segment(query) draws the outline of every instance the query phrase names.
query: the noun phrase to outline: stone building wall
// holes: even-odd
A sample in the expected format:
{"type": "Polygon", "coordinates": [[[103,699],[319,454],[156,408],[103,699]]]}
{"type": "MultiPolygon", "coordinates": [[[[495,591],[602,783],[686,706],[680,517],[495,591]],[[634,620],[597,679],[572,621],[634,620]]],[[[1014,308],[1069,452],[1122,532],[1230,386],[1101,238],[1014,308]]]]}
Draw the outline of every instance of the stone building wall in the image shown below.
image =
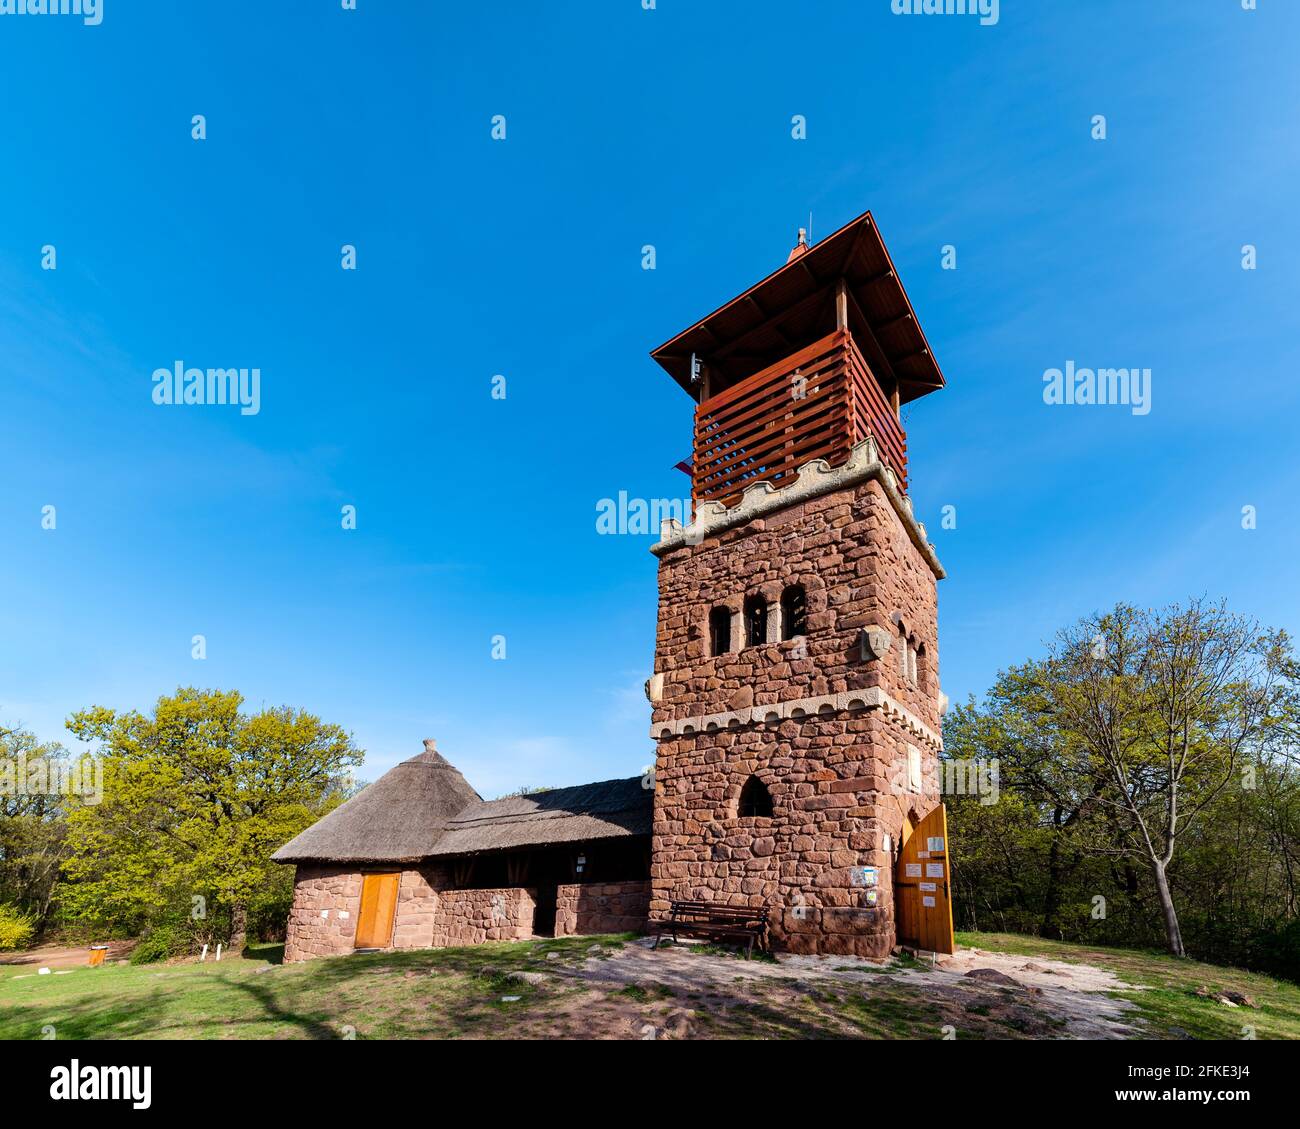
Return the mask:
{"type": "Polygon", "coordinates": [[[647,923],[651,889],[649,880],[603,883],[569,884],[558,886],[555,936],[643,931],[647,923]]]}
{"type": "Polygon", "coordinates": [[[857,486],[797,503],[740,527],[670,551],[661,558],[659,577],[660,606],[654,671],[664,677],[651,721],[658,723],[801,698],[878,687],[935,731],[939,728],[936,576],[913,544],[879,481],[872,479],[857,486]],[[715,657],[709,655],[709,613],[718,604],[730,607],[740,628],[745,597],[756,593],[767,598],[769,642],[715,657]],[[802,642],[779,640],[777,607],[784,588],[796,582],[805,586],[808,601],[807,634],[802,642]],[[900,675],[897,615],[925,649],[925,662],[916,686],[900,675]],[[865,663],[860,658],[859,631],[876,625],[894,636],[885,658],[865,663]]]}
{"type": "Polygon", "coordinates": [[[440,865],[403,870],[400,882],[391,945],[393,949],[418,949],[432,946],[436,923],[440,888],[446,884],[444,870],[440,865]]]}
{"type": "MultiPolygon", "coordinates": [[[[450,890],[445,867],[436,864],[401,871],[390,947],[400,950],[531,939],[537,899],[533,890],[524,888],[450,890]]],[[[347,868],[304,864],[298,867],[294,899],[287,926],[285,962],[353,953],[364,874],[347,868]]],[[[646,924],[650,897],[650,881],[561,885],[557,892],[556,935],[641,931],[646,924]]]]}
{"type": "Polygon", "coordinates": [[[535,891],[523,888],[504,888],[500,889],[483,889],[443,890],[438,893],[431,942],[434,947],[476,944],[486,941],[510,941],[527,940],[532,937],[535,908],[535,891]]]}
{"type": "Polygon", "coordinates": [[[285,962],[352,953],[363,878],[359,872],[343,867],[300,865],[297,869],[294,898],[286,930],[285,962]]]}
{"type": "Polygon", "coordinates": [[[653,732],[658,740],[650,916],[664,918],[673,898],[708,899],[770,908],[775,943],[790,950],[884,956],[893,945],[892,853],[908,813],[920,819],[939,802],[936,574],[878,477],[792,504],[735,528],[669,549],[661,557],[653,732]],[[709,612],[720,603],[732,608],[743,644],[743,601],[755,593],[767,598],[769,640],[716,657],[709,655],[709,612]],[[776,610],[783,589],[797,582],[807,591],[807,630],[805,638],[781,642],[776,610]],[[773,800],[772,818],[738,816],[739,792],[751,773],[764,782],[773,800]],[[863,656],[860,639],[864,627],[886,631],[892,642],[883,657],[863,656]],[[898,660],[903,639],[923,650],[915,685],[898,660]],[[863,866],[877,868],[876,904],[861,883],[863,866]]]}

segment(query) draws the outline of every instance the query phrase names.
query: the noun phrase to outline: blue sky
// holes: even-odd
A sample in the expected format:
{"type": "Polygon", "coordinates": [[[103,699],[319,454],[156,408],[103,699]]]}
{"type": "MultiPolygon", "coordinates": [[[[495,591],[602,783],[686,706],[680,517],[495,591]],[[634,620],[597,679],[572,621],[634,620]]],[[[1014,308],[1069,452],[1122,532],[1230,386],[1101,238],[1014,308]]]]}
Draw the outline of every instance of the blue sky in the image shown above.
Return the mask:
{"type": "Polygon", "coordinates": [[[888,0],[801,4],[616,0],[559,4],[217,3],[106,0],[100,27],[68,17],[0,16],[0,150],[8,166],[0,192],[0,529],[0,719],[70,743],[62,720],[88,704],[145,709],[180,683],[239,688],[252,703],[306,706],[355,733],[371,779],[431,737],[483,793],[635,774],[653,755],[641,686],[652,664],[657,587],[649,537],[596,535],[596,503],[606,496],[682,497],[692,404],[647,352],[780,264],[811,211],[815,240],[871,207],[949,383],[907,411],[914,502],[951,577],[941,585],[940,678],[952,698],[984,691],[1000,668],[1038,653],[1057,627],[1121,599],[1150,605],[1207,593],[1275,625],[1300,630],[1297,424],[1299,7],[1284,2],[1002,2],[995,27],[967,17],[893,16],[888,0]],[[151,373],[176,363],[261,368],[261,411],[153,404],[151,373]],[[1152,369],[1152,411],[1043,404],[1043,372],[1067,363],[1152,369]],[[358,271],[340,270],[342,244],[358,247],[358,271]],[[207,141],[191,140],[192,115],[207,115],[207,141]],[[1246,243],[1258,246],[1258,270],[1240,269],[1246,243]],[[1107,116],[1107,140],[1091,139],[1092,115],[1107,116]],[[957,247],[957,271],[941,270],[943,245],[957,247]],[[641,269],[642,245],[657,247],[657,270],[641,269]],[[342,506],[357,506],[357,530],[341,529],[342,506]],[[57,271],[40,269],[44,245],[57,247],[57,271]],[[207,637],[207,659],[190,658],[193,635],[207,637]],[[1242,506],[1256,506],[1258,528],[1242,530],[1242,506]],[[807,140],[791,138],[793,115],[807,118],[807,140]],[[489,136],[495,114],[507,119],[506,141],[489,136]],[[493,375],[506,376],[506,400],[490,397],[493,375]],[[57,529],[40,528],[45,505],[57,506],[57,529]],[[957,529],[941,528],[942,507],[956,506],[957,529]]]}

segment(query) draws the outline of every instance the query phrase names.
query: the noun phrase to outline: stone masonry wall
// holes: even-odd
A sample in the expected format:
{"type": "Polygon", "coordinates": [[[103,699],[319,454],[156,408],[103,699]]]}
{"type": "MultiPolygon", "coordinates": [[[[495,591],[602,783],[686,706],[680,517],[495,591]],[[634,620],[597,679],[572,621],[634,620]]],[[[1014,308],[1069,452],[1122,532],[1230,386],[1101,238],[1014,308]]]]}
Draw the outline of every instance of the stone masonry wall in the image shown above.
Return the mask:
{"type": "Polygon", "coordinates": [[[570,884],[558,886],[555,936],[629,932],[641,932],[645,927],[648,917],[651,889],[649,880],[606,883],[570,884]]]}
{"type": "Polygon", "coordinates": [[[492,941],[526,940],[532,937],[535,907],[535,891],[523,888],[443,890],[438,893],[431,942],[432,946],[466,945],[492,941]]]}
{"type": "MultiPolygon", "coordinates": [[[[751,719],[734,727],[660,737],[657,755],[651,916],[664,918],[673,898],[712,899],[732,904],[769,905],[775,943],[790,950],[884,956],[893,945],[892,852],[905,818],[924,816],[938,801],[938,745],[915,734],[884,708],[827,708],[815,716],[769,721],[751,719]],[[739,791],[752,773],[765,783],[774,801],[772,818],[737,816],[739,791]],[[877,867],[876,905],[856,879],[867,866],[877,867]]],[[[937,734],[939,727],[936,580],[878,482],[870,481],[796,505],[662,556],[660,569],[660,609],[655,671],[664,677],[654,721],[700,718],[754,706],[877,687],[937,734]],[[803,583],[809,600],[805,639],[769,643],[709,657],[708,611],[724,603],[739,617],[746,595],[765,595],[771,617],[783,588],[803,583]],[[915,687],[898,666],[898,623],[926,649],[915,687]],[[858,637],[863,627],[889,628],[893,641],[885,657],[863,661],[858,637]]]]}
{"type": "Polygon", "coordinates": [[[937,594],[934,573],[909,538],[879,482],[874,481],[809,500],[692,545],[671,551],[661,558],[655,672],[664,674],[663,696],[654,704],[653,722],[700,716],[792,699],[878,687],[937,731],[940,725],[938,694],[937,594]],[[796,641],[776,641],[715,657],[709,656],[709,612],[715,605],[728,605],[739,620],[746,595],[765,595],[773,626],[782,590],[794,582],[804,584],[808,597],[807,632],[802,659],[796,641]],[[896,613],[926,650],[916,687],[899,674],[896,613]],[[885,658],[862,663],[858,632],[869,625],[888,628],[895,637],[885,658]]]}
{"type": "Polygon", "coordinates": [[[284,960],[290,962],[352,952],[362,885],[362,874],[348,868],[302,865],[297,868],[294,897],[287,926],[284,960]]]}
{"type": "Polygon", "coordinates": [[[400,882],[391,944],[394,949],[414,949],[431,947],[433,943],[440,887],[446,883],[442,867],[422,867],[403,871],[400,882]]]}

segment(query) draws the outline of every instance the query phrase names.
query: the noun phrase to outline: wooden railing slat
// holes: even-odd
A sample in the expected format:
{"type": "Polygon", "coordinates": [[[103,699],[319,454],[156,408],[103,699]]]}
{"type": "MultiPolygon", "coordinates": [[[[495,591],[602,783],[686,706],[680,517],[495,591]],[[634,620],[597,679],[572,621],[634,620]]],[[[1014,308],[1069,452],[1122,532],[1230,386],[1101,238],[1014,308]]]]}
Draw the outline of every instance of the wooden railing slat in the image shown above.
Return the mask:
{"type": "Polygon", "coordinates": [[[735,501],[750,483],[765,479],[778,486],[810,460],[821,457],[835,466],[844,460],[854,444],[871,434],[883,460],[892,467],[904,492],[907,484],[906,438],[889,401],[850,334],[838,330],[701,403],[696,411],[693,493],[696,504],[706,500],[735,501]],[[796,400],[790,379],[796,372],[807,381],[805,396],[796,400]]]}

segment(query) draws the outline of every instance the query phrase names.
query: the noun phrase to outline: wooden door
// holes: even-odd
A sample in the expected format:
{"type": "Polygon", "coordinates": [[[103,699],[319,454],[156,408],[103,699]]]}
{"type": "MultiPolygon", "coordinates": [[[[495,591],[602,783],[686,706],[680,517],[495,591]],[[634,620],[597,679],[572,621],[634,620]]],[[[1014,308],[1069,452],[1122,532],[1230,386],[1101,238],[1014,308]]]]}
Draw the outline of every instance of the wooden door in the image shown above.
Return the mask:
{"type": "Polygon", "coordinates": [[[951,879],[945,807],[941,803],[917,824],[901,845],[895,878],[895,906],[897,935],[900,944],[910,944],[927,951],[950,954],[955,951],[951,906],[951,879]]]}
{"type": "Polygon", "coordinates": [[[354,947],[359,949],[366,948],[384,948],[390,943],[395,913],[400,873],[364,874],[363,886],[354,947]]]}

